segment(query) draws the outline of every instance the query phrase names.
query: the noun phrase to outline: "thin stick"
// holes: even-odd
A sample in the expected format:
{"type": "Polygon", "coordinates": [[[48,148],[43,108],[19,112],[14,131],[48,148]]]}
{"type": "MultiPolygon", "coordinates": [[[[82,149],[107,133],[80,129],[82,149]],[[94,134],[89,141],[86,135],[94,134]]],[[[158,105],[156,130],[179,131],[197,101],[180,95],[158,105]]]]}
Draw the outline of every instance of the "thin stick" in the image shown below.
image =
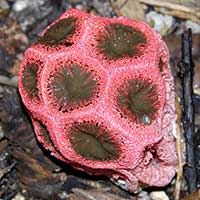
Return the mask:
{"type": "Polygon", "coordinates": [[[184,134],[186,149],[186,163],[184,167],[184,176],[187,183],[189,193],[195,192],[197,189],[197,178],[195,166],[194,149],[194,114],[193,93],[193,72],[194,64],[192,60],[192,33],[191,29],[185,30],[182,36],[182,62],[180,63],[181,71],[182,82],[183,92],[182,105],[183,103],[183,112],[182,119],[184,134]]]}
{"type": "Polygon", "coordinates": [[[194,7],[189,7],[186,5],[169,2],[165,1],[153,0],[137,0],[141,3],[153,6],[155,10],[156,10],[162,13],[170,15],[181,18],[185,19],[189,19],[194,21],[198,23],[200,22],[200,10],[198,6],[194,7]]]}
{"type": "Polygon", "coordinates": [[[16,76],[12,78],[9,78],[5,76],[1,75],[0,76],[0,84],[5,85],[16,87],[18,87],[18,80],[16,76]]]}
{"type": "Polygon", "coordinates": [[[183,129],[181,125],[181,116],[182,114],[180,104],[178,97],[176,97],[176,102],[177,120],[177,133],[176,146],[178,155],[179,163],[177,172],[175,188],[174,196],[174,200],[179,200],[180,196],[181,186],[182,182],[183,170],[184,161],[183,160],[183,129]]]}
{"type": "MultiPolygon", "coordinates": [[[[174,3],[171,3],[166,1],[164,2],[156,0],[139,0],[139,2],[147,4],[154,6],[157,6],[166,8],[174,10],[177,10],[188,13],[192,13],[194,11],[193,8],[191,8],[187,6],[182,5],[174,3]]],[[[200,15],[198,10],[196,14],[199,16],[200,15]]]]}

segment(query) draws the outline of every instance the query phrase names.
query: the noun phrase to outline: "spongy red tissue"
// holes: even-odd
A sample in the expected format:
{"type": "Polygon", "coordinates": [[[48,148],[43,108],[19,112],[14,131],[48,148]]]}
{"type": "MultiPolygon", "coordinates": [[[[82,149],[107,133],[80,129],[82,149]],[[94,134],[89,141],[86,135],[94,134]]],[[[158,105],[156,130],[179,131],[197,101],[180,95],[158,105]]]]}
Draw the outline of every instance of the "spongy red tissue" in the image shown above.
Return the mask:
{"type": "Polygon", "coordinates": [[[175,99],[173,80],[169,65],[169,56],[167,48],[161,37],[143,22],[132,20],[125,17],[120,17],[112,19],[94,16],[76,9],[72,9],[63,14],[60,18],[47,27],[38,39],[25,53],[19,72],[19,90],[23,101],[31,117],[37,139],[51,154],[78,169],[93,174],[104,174],[129,191],[136,191],[138,187],[155,186],[165,186],[171,181],[175,174],[177,166],[177,156],[173,134],[176,122],[175,99]]]}

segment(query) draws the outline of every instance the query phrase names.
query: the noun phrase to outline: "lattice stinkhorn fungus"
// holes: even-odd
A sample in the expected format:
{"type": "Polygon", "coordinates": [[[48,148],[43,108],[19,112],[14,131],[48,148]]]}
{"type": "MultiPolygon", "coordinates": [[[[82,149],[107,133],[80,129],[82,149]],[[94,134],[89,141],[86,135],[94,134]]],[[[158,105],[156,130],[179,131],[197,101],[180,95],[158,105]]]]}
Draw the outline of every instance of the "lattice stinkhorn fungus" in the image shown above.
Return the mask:
{"type": "Polygon", "coordinates": [[[169,183],[175,174],[177,166],[177,155],[173,135],[176,119],[173,79],[170,71],[168,51],[165,44],[159,35],[143,22],[131,20],[125,17],[119,17],[111,19],[91,15],[79,10],[73,9],[64,14],[44,30],[38,39],[25,53],[19,73],[19,90],[23,101],[31,117],[37,139],[51,154],[78,169],[94,174],[104,174],[130,191],[134,191],[140,186],[163,186],[169,183]]]}

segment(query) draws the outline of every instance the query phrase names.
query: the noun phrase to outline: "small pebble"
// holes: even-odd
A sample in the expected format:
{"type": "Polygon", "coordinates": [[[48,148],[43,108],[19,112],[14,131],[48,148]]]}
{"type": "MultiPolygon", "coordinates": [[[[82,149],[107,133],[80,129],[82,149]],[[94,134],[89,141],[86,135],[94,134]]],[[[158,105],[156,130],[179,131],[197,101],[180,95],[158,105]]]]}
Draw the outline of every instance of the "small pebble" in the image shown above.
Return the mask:
{"type": "Polygon", "coordinates": [[[27,0],[17,0],[14,4],[12,9],[16,12],[20,12],[26,9],[29,5],[29,1],[27,0]]]}
{"type": "Polygon", "coordinates": [[[6,0],[0,0],[0,9],[5,10],[9,9],[9,5],[6,0]]]}
{"type": "Polygon", "coordinates": [[[25,200],[25,198],[22,194],[18,193],[16,195],[12,200],[25,200]]]}
{"type": "Polygon", "coordinates": [[[193,33],[200,33],[200,24],[194,22],[190,20],[187,20],[185,23],[185,27],[187,28],[191,28],[193,33]]]}
{"type": "Polygon", "coordinates": [[[146,16],[147,22],[151,25],[154,30],[162,35],[166,35],[168,31],[172,26],[174,23],[175,19],[171,16],[161,14],[154,11],[150,11],[146,16]]]}
{"type": "Polygon", "coordinates": [[[150,193],[150,196],[152,200],[169,200],[169,198],[164,191],[154,191],[150,193]]]}
{"type": "Polygon", "coordinates": [[[141,191],[138,195],[137,200],[151,200],[151,198],[149,196],[148,192],[144,191],[141,191]]]}

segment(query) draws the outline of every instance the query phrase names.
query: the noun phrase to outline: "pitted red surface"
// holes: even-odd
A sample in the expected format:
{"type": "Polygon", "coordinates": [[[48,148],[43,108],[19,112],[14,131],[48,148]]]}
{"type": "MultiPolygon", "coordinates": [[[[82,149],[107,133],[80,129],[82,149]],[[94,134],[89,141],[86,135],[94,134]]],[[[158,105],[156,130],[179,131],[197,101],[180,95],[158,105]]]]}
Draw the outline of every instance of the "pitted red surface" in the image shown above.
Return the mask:
{"type": "Polygon", "coordinates": [[[76,168],[94,174],[104,174],[112,178],[117,181],[121,179],[125,181],[129,190],[132,191],[136,190],[139,185],[163,186],[169,183],[175,174],[177,163],[177,157],[174,139],[172,135],[176,121],[173,78],[169,68],[169,58],[168,51],[160,36],[153,31],[150,27],[143,22],[131,20],[125,17],[111,19],[93,16],[78,10],[74,9],[65,13],[45,30],[42,35],[52,26],[64,18],[73,17],[77,19],[76,24],[76,29],[73,35],[67,39],[73,45],[67,45],[61,44],[54,46],[42,45],[37,43],[31,46],[26,52],[20,68],[19,77],[19,90],[23,101],[31,116],[37,138],[46,149],[50,151],[52,155],[70,164],[76,168]],[[58,108],[49,92],[49,82],[56,70],[68,63],[80,65],[85,71],[91,72],[94,76],[98,84],[98,90],[89,102],[71,110],[63,111],[58,108]],[[88,122],[95,124],[100,124],[107,130],[111,137],[117,144],[119,148],[119,156],[117,159],[105,160],[90,160],[79,154],[74,150],[70,141],[70,129],[73,123],[83,123],[88,122]],[[123,116],[117,102],[118,93],[120,88],[131,79],[144,80],[155,86],[158,100],[155,118],[150,125],[147,125],[134,122],[129,116],[123,116]],[[119,23],[123,25],[132,27],[137,30],[142,32],[146,38],[147,42],[144,46],[138,46],[139,54],[131,57],[127,56],[117,59],[110,59],[100,52],[98,48],[98,43],[101,38],[98,33],[105,34],[105,27],[114,23],[119,23]],[[22,81],[27,63],[36,63],[39,67],[37,74],[37,85],[38,93],[37,98],[31,98],[23,85],[22,81]],[[53,144],[47,143],[41,132],[39,123],[46,127],[46,128],[53,144]],[[159,67],[160,58],[164,64],[161,71],[159,67]]]}

